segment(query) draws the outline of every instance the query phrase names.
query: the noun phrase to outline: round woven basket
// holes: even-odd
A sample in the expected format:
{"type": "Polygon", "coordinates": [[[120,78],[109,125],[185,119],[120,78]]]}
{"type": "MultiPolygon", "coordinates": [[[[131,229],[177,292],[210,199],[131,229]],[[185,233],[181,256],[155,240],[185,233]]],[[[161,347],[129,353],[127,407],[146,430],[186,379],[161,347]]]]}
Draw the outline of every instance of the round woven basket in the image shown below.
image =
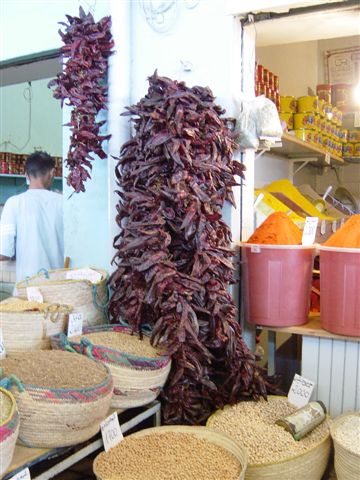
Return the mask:
{"type": "MultiPolygon", "coordinates": [[[[232,454],[238,459],[241,469],[239,476],[233,479],[236,480],[245,480],[245,473],[247,466],[247,454],[243,448],[237,444],[228,436],[206,427],[194,426],[180,426],[164,426],[145,429],[128,436],[127,438],[132,438],[130,437],[138,438],[161,433],[171,432],[192,434],[213,444],[217,445],[232,454]]],[[[93,470],[97,480],[111,480],[106,477],[101,477],[97,471],[99,460],[105,457],[106,459],[107,452],[102,452],[94,459],[93,470]]],[[[113,480],[114,476],[110,479],[113,480]]],[[[144,480],[145,480],[146,476],[144,476],[144,480]]]]}
{"type": "MultiPolygon", "coordinates": [[[[360,456],[352,452],[339,442],[336,438],[336,431],[344,422],[349,416],[360,416],[360,412],[352,412],[352,413],[341,415],[331,422],[330,430],[334,445],[334,464],[337,477],[338,480],[359,480],[360,476],[360,456]]],[[[360,431],[358,440],[360,442],[360,431]]]]}
{"type": "Polygon", "coordinates": [[[16,442],[18,437],[19,429],[19,414],[16,405],[15,397],[7,390],[0,387],[0,395],[5,395],[11,400],[11,408],[6,419],[0,424],[0,479],[10,466],[13,456],[16,442]]]}
{"type": "MultiPolygon", "coordinates": [[[[88,341],[75,342],[63,335],[56,335],[51,338],[52,348],[57,349],[72,349],[77,352],[104,363],[109,369],[112,375],[114,383],[114,388],[113,397],[111,405],[114,408],[132,408],[145,405],[156,399],[165,384],[171,368],[171,360],[169,356],[163,355],[156,357],[142,357],[129,354],[123,351],[101,345],[95,345],[88,341]]],[[[82,334],[98,332],[117,332],[131,335],[131,329],[121,325],[104,325],[102,326],[85,328],[82,334]]],[[[144,332],[144,336],[150,336],[144,332]]]]}
{"type": "MultiPolygon", "coordinates": [[[[331,448],[330,431],[324,438],[310,449],[303,453],[289,457],[280,461],[257,464],[248,463],[245,480],[321,480],[328,464],[331,448]]],[[[209,417],[206,425],[212,429],[215,418],[221,415],[223,410],[219,410],[209,417]]],[[[231,408],[229,405],[224,408],[231,408]]]]}
{"type": "MultiPolygon", "coordinates": [[[[0,328],[2,329],[5,348],[7,353],[10,354],[26,350],[51,349],[51,344],[50,337],[61,332],[64,332],[68,321],[68,314],[72,311],[72,307],[65,305],[51,305],[51,310],[49,304],[49,309],[42,311],[22,311],[0,312],[0,328]]],[[[13,297],[3,302],[15,301],[18,299],[13,297]]]]}
{"type": "Polygon", "coordinates": [[[15,285],[21,297],[26,297],[26,287],[38,287],[42,295],[45,302],[64,304],[72,306],[74,313],[82,313],[84,318],[83,322],[83,326],[88,326],[106,323],[106,314],[108,302],[108,292],[107,285],[108,275],[106,271],[95,268],[91,268],[102,275],[101,280],[97,283],[93,283],[87,280],[72,280],[66,278],[68,272],[72,271],[72,269],[42,270],[36,275],[15,285]]]}
{"type": "MultiPolygon", "coordinates": [[[[86,388],[59,389],[43,387],[22,383],[15,377],[9,377],[9,383],[17,404],[20,416],[20,427],[18,442],[28,447],[51,448],[70,446],[86,441],[97,433],[100,429],[100,423],[107,416],[110,406],[113,389],[113,383],[111,375],[106,366],[98,362],[105,371],[106,375],[104,380],[100,383],[86,388]]],[[[76,361],[73,368],[76,369],[76,361]]]]}

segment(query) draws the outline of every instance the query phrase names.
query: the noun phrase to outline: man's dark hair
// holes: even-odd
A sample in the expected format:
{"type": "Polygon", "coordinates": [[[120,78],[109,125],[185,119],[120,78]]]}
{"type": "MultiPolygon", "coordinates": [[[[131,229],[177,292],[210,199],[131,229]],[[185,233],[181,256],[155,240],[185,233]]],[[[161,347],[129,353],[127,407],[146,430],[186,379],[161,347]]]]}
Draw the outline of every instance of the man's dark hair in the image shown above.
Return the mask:
{"type": "Polygon", "coordinates": [[[25,171],[28,176],[36,177],[45,175],[48,172],[55,167],[55,161],[48,153],[40,151],[36,151],[30,155],[27,159],[25,165],[25,171]]]}

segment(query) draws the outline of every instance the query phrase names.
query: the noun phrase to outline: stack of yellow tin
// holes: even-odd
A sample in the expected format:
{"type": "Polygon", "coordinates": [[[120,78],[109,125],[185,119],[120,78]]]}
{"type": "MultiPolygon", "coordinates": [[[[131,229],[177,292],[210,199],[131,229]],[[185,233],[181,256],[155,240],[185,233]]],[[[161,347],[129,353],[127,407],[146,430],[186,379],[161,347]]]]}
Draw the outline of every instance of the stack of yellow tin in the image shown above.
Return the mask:
{"type": "Polygon", "coordinates": [[[347,132],[347,139],[346,143],[343,144],[343,154],[344,158],[349,157],[356,157],[360,158],[360,130],[350,130],[348,131],[347,132]]]}

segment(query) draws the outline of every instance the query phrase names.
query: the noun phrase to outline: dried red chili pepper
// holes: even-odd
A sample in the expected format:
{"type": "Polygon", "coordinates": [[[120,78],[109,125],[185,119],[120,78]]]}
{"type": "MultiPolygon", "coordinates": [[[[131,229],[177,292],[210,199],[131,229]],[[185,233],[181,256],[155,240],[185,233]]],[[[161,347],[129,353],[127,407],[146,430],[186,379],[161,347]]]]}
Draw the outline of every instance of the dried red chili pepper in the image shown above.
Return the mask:
{"type": "Polygon", "coordinates": [[[233,279],[231,232],[222,219],[221,210],[226,200],[234,205],[232,188],[237,185],[234,175],[243,176],[244,167],[232,158],[234,145],[231,134],[222,115],[224,111],[215,104],[212,92],[207,88],[197,87],[189,88],[183,83],[160,77],[155,73],[149,80],[150,85],[147,95],[128,110],[134,124],[135,134],[122,148],[116,171],[120,191],[116,219],[121,231],[113,242],[117,251],[112,262],[118,267],[109,280],[113,293],[108,311],[113,321],[125,320],[138,332],[144,323],[152,326],[152,343],[166,348],[173,356],[172,370],[163,394],[163,412],[166,423],[202,423],[214,409],[227,403],[232,403],[245,396],[266,397],[267,384],[242,338],[240,325],[236,320],[236,309],[227,287],[233,279]]]}
{"type": "Polygon", "coordinates": [[[65,27],[65,33],[59,30],[64,45],[61,49],[62,56],[66,59],[63,70],[55,79],[49,82],[48,87],[56,87],[53,92],[54,97],[61,100],[61,107],[67,99],[66,105],[73,107],[70,122],[64,126],[70,126],[71,133],[69,150],[65,162],[70,171],[66,182],[73,187],[76,193],[85,190],[85,183],[90,177],[93,158],[90,154],[94,154],[102,158],[107,158],[102,146],[103,141],[108,140],[110,135],[103,135],[101,131],[106,122],[95,120],[100,111],[107,108],[107,87],[105,81],[108,63],[108,58],[112,53],[114,43],[111,32],[111,17],[105,17],[96,23],[90,13],[86,14],[80,6],[78,18],[67,15],[68,23],[58,22],[65,27]]]}

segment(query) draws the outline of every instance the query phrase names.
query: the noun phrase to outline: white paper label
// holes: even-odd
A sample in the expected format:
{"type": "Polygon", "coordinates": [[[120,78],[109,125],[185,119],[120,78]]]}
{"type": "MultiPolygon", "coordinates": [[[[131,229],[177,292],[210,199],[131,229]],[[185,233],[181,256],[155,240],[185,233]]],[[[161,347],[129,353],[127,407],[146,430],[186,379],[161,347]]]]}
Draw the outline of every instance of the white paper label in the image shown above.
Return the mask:
{"type": "Polygon", "coordinates": [[[3,337],[3,333],[1,327],[0,329],[0,359],[2,359],[6,357],[6,352],[3,337]]]}
{"type": "Polygon", "coordinates": [[[319,219],[318,217],[306,217],[302,238],[302,245],[308,246],[313,244],[315,240],[317,227],[319,219]]]}
{"type": "Polygon", "coordinates": [[[28,287],[26,288],[27,294],[27,298],[29,301],[33,301],[41,303],[45,302],[44,301],[43,297],[39,288],[37,287],[28,287]]]}
{"type": "Polygon", "coordinates": [[[102,277],[101,273],[95,271],[95,270],[88,268],[82,268],[84,269],[71,270],[66,273],[66,279],[77,280],[87,280],[93,283],[96,283],[100,281],[102,277]]]}
{"type": "Polygon", "coordinates": [[[294,378],[289,391],[288,396],[288,402],[297,407],[300,408],[306,405],[310,401],[311,395],[315,385],[313,381],[307,379],[297,374],[295,374],[294,378]]]}
{"type": "Polygon", "coordinates": [[[122,434],[117,414],[114,412],[101,423],[101,430],[104,447],[106,452],[110,450],[110,449],[114,447],[123,440],[123,434],[122,434]]]}
{"type": "Polygon", "coordinates": [[[31,480],[30,472],[28,468],[25,468],[16,474],[15,476],[11,477],[11,479],[9,480],[31,480]]]}
{"type": "Polygon", "coordinates": [[[251,248],[251,253],[261,253],[261,247],[258,245],[252,245],[251,248]]]}
{"type": "Polygon", "coordinates": [[[330,164],[331,157],[330,159],[330,153],[328,152],[326,152],[325,157],[325,162],[326,164],[330,164]]]}
{"type": "Polygon", "coordinates": [[[67,334],[68,338],[74,337],[82,334],[83,324],[83,313],[73,313],[69,315],[68,327],[67,334]]]}

